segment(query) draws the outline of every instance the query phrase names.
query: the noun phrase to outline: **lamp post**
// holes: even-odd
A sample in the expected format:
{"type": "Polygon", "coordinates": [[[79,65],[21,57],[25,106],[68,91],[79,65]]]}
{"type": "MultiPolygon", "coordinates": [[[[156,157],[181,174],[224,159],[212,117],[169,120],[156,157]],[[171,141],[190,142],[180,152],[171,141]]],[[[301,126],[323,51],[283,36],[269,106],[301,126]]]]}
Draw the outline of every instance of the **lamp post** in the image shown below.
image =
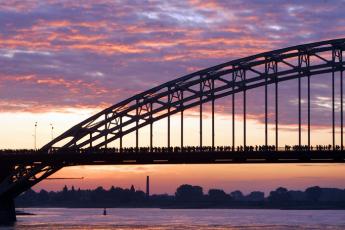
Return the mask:
{"type": "Polygon", "coordinates": [[[54,137],[53,132],[54,128],[52,123],[50,124],[51,128],[51,138],[53,141],[54,137]]]}
{"type": "Polygon", "coordinates": [[[35,126],[34,139],[34,148],[36,151],[37,147],[37,122],[35,122],[35,126]]]}

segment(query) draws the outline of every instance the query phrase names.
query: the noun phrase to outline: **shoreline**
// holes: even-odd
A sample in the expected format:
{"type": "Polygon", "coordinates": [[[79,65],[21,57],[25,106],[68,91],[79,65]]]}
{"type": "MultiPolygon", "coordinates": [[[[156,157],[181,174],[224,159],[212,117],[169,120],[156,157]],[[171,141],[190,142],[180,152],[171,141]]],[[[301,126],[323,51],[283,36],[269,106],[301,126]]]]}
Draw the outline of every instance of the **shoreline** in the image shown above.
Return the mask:
{"type": "MultiPolygon", "coordinates": [[[[334,207],[104,207],[86,206],[82,207],[70,206],[30,206],[28,207],[16,207],[16,209],[42,208],[46,208],[50,209],[57,208],[65,209],[63,208],[70,209],[101,209],[105,208],[110,209],[156,209],[177,210],[188,210],[209,209],[215,209],[222,210],[220,209],[239,210],[249,209],[256,210],[344,210],[345,212],[345,207],[338,207],[340,208],[334,207]]],[[[19,215],[36,215],[34,214],[28,213],[18,210],[16,210],[16,214],[19,215]]]]}

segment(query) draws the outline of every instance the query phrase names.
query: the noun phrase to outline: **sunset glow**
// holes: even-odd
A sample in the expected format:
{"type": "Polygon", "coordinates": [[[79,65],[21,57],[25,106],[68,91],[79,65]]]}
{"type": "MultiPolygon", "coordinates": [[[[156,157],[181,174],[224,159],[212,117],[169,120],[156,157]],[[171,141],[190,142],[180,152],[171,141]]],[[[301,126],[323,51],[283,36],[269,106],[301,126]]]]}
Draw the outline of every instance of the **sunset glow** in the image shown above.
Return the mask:
{"type": "MultiPolygon", "coordinates": [[[[271,50],[317,41],[345,37],[344,16],[345,1],[339,1],[329,4],[324,1],[291,1],[279,4],[269,0],[264,2],[200,0],[176,1],[88,1],[83,3],[72,1],[22,1],[9,0],[0,3],[0,149],[34,148],[34,140],[41,147],[71,127],[98,112],[133,95],[168,81],[213,65],[271,50]],[[35,137],[35,121],[38,125],[35,137]]],[[[202,185],[205,189],[221,186],[227,192],[240,188],[243,192],[257,190],[268,191],[279,186],[301,189],[314,185],[345,188],[344,165],[327,165],[267,165],[236,165],[216,164],[212,165],[154,165],[132,166],[79,166],[64,168],[53,177],[84,177],[84,180],[46,180],[36,185],[34,189],[58,190],[65,185],[86,188],[118,186],[144,188],[146,174],[152,177],[152,193],[173,193],[178,185],[186,183],[202,185]]],[[[331,144],[331,78],[326,74],[311,77],[311,127],[312,131],[311,144],[331,144]]],[[[296,80],[291,80],[279,85],[279,142],[281,146],[298,144],[297,92],[296,80]]],[[[248,90],[247,107],[247,145],[261,145],[264,141],[264,88],[248,90]]],[[[231,145],[232,136],[231,97],[216,100],[215,145],[231,145]]],[[[199,116],[196,108],[185,111],[185,145],[199,145],[199,116]]],[[[236,94],[236,144],[240,146],[243,142],[243,117],[242,94],[236,94]]],[[[154,123],[154,146],[167,146],[166,132],[167,118],[154,123]]],[[[274,87],[269,85],[269,144],[274,144],[274,87]]],[[[211,127],[210,104],[204,104],[204,145],[211,145],[211,127]]],[[[171,117],[171,146],[180,146],[180,118],[177,114],[171,117]]],[[[340,143],[340,100],[337,96],[335,104],[336,120],[336,143],[340,143]]],[[[306,81],[302,78],[302,118],[305,125],[306,117],[306,81]]],[[[149,127],[144,127],[140,132],[140,146],[149,146],[149,127]]],[[[124,137],[124,146],[135,146],[134,133],[124,137]]],[[[302,144],[307,142],[306,126],[302,126],[302,144]]],[[[115,141],[109,147],[119,147],[119,142],[115,141]]],[[[338,86],[334,93],[339,97],[340,91],[338,86]]]]}

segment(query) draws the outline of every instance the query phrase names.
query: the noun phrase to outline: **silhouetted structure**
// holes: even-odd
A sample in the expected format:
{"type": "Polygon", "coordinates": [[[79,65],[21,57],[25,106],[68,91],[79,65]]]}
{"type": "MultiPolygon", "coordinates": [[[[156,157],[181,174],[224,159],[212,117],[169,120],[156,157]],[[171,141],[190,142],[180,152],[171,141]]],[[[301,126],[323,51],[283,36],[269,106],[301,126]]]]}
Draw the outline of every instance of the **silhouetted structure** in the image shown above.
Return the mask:
{"type": "MultiPolygon", "coordinates": [[[[1,155],[0,196],[0,223],[2,219],[12,220],[16,217],[6,218],[12,215],[13,199],[39,182],[66,166],[94,164],[102,165],[107,164],[144,164],[215,163],[268,163],[325,162],[329,163],[344,162],[343,123],[343,82],[345,38],[295,46],[263,53],[231,61],[198,71],[165,83],[133,96],[106,109],[74,126],[47,144],[39,151],[34,154],[25,154],[21,151],[14,156],[7,151],[1,155]],[[311,146],[310,130],[311,124],[310,115],[310,77],[328,73],[332,76],[332,143],[327,146],[311,146]],[[286,146],[278,155],[279,145],[278,84],[291,79],[298,80],[297,88],[298,114],[298,144],[294,146],[286,146]],[[246,106],[247,90],[264,87],[265,94],[263,107],[265,111],[265,140],[262,146],[247,146],[247,119],[246,106]],[[229,138],[229,145],[225,148],[221,146],[217,152],[215,144],[215,101],[226,96],[231,96],[232,118],[232,134],[229,138]],[[199,107],[199,147],[189,147],[184,145],[184,111],[194,107],[199,107]],[[235,96],[241,94],[243,98],[243,144],[236,147],[235,116],[235,96]],[[167,130],[166,134],[167,144],[165,148],[154,148],[153,143],[153,124],[167,117],[167,130]],[[268,85],[274,85],[274,127],[275,141],[273,145],[268,144],[268,85]],[[301,81],[302,77],[307,79],[307,144],[302,146],[302,114],[301,81]],[[340,146],[335,145],[335,77],[340,78],[340,146]],[[211,101],[211,146],[203,146],[203,106],[211,101]],[[170,117],[178,112],[181,116],[180,131],[180,147],[171,148],[171,128],[170,117]],[[149,145],[146,149],[139,146],[139,130],[148,125],[150,129],[149,140],[149,145]],[[135,146],[123,149],[122,138],[135,132],[135,146]],[[109,153],[108,145],[118,139],[120,147],[115,152],[112,148],[109,153]],[[61,145],[63,148],[54,148],[61,145]]],[[[280,190],[272,200],[278,199],[282,195],[280,190]]]]}
{"type": "Polygon", "coordinates": [[[301,209],[345,209],[345,190],[334,188],[321,188],[317,186],[308,188],[304,191],[295,191],[280,187],[273,191],[272,190],[266,198],[263,192],[255,191],[245,195],[240,191],[234,191],[229,194],[220,189],[211,189],[204,195],[202,187],[185,184],[177,188],[174,196],[165,194],[148,196],[143,191],[135,190],[133,185],[130,189],[125,189],[112,186],[109,190],[99,187],[94,190],[77,190],[72,186],[71,190],[65,186],[61,191],[55,192],[48,192],[44,190],[37,192],[30,190],[20,196],[16,200],[16,204],[21,207],[33,207],[37,206],[44,207],[74,207],[103,208],[104,213],[109,207],[129,207],[142,208],[146,207],[167,208],[268,208],[301,209]]]}
{"type": "Polygon", "coordinates": [[[149,197],[150,195],[150,185],[149,176],[147,176],[146,181],[146,196],[149,197]]]}

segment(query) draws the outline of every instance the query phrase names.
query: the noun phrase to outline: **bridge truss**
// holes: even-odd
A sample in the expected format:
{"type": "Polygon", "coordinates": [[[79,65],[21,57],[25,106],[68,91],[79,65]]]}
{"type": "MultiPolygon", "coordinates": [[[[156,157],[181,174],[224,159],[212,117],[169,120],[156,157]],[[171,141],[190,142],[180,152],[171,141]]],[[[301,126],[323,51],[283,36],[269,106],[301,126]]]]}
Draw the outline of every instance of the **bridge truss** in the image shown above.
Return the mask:
{"type": "MultiPolygon", "coordinates": [[[[301,146],[302,133],[301,104],[301,78],[307,78],[307,126],[308,144],[310,148],[310,76],[331,73],[332,77],[332,140],[333,150],[335,146],[335,78],[340,77],[340,114],[341,150],[343,150],[343,80],[345,39],[337,39],[290,47],[259,54],[235,60],[195,72],[168,82],[138,94],[106,109],[76,125],[47,144],[40,150],[41,154],[51,155],[62,154],[66,151],[73,149],[106,149],[110,143],[119,140],[121,154],[127,154],[122,152],[123,137],[131,133],[135,133],[135,149],[139,152],[139,130],[146,126],[150,126],[150,152],[153,148],[153,123],[167,117],[167,148],[171,148],[171,116],[180,112],[181,120],[181,150],[184,145],[184,110],[194,107],[199,107],[200,127],[200,139],[199,144],[201,150],[203,145],[203,105],[211,101],[212,133],[212,147],[215,148],[215,100],[231,95],[232,113],[232,146],[235,146],[235,102],[238,95],[243,97],[243,146],[247,147],[247,126],[246,99],[247,91],[255,88],[264,87],[265,96],[265,146],[268,146],[268,85],[275,85],[275,148],[279,147],[278,138],[279,133],[278,124],[278,85],[292,79],[298,79],[298,142],[301,146]],[[53,152],[55,146],[61,146],[59,150],[53,152]]],[[[53,163],[42,161],[6,165],[5,176],[0,177],[0,197],[15,197],[63,167],[70,165],[61,158],[53,163]]]]}

